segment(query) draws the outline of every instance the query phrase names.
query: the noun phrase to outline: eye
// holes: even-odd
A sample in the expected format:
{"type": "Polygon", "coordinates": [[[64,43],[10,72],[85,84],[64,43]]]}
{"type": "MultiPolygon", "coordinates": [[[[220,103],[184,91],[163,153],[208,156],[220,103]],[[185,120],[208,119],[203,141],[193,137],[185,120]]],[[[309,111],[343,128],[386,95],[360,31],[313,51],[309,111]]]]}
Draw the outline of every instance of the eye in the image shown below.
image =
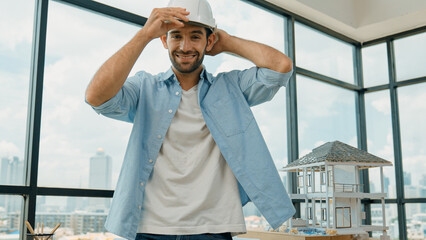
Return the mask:
{"type": "Polygon", "coordinates": [[[179,39],[182,37],[179,35],[172,35],[172,37],[170,38],[175,39],[179,39]]]}
{"type": "Polygon", "coordinates": [[[195,39],[200,39],[202,38],[198,35],[194,35],[190,38],[195,39]]]}

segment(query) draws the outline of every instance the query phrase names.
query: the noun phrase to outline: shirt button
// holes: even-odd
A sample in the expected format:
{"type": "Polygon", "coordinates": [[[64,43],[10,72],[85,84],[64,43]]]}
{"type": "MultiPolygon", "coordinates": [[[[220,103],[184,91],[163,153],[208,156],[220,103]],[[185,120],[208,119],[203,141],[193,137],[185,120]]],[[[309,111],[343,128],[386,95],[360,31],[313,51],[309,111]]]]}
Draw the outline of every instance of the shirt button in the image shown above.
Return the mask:
{"type": "Polygon", "coordinates": [[[161,135],[158,135],[157,138],[160,139],[161,139],[161,135]]]}
{"type": "Polygon", "coordinates": [[[140,186],[144,186],[144,182],[142,182],[141,181],[140,186]]]}
{"type": "Polygon", "coordinates": [[[176,96],[180,95],[179,94],[179,92],[176,92],[176,96]]]}
{"type": "Polygon", "coordinates": [[[151,159],[150,158],[149,163],[153,163],[153,160],[151,159]]]}
{"type": "Polygon", "coordinates": [[[173,112],[172,109],[169,109],[168,112],[171,113],[173,112]]]}
{"type": "Polygon", "coordinates": [[[142,206],[140,205],[138,207],[140,211],[142,208],[142,206]]]}

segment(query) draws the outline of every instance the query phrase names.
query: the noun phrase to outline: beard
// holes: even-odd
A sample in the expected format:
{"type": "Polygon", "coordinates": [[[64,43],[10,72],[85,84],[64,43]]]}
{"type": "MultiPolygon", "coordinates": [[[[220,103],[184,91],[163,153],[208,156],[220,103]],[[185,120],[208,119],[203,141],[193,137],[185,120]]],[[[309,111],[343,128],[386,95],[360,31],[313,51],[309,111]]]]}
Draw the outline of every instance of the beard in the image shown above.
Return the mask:
{"type": "Polygon", "coordinates": [[[175,69],[181,73],[191,73],[198,69],[202,63],[204,58],[204,51],[201,55],[199,52],[195,51],[186,52],[180,51],[174,51],[171,53],[169,53],[169,57],[172,64],[175,69]],[[179,59],[178,55],[180,56],[184,55],[188,56],[189,55],[194,55],[195,61],[189,62],[184,62],[182,63],[182,59],[179,59]],[[178,62],[178,59],[181,60],[181,62],[178,62]]]}

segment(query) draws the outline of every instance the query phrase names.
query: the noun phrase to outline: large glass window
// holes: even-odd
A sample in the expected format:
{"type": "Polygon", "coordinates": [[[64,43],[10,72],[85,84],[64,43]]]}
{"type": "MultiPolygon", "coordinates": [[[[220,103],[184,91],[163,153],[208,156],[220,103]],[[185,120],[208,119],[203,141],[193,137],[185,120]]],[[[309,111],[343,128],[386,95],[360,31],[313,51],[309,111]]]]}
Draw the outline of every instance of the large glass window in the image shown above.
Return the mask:
{"type": "Polygon", "coordinates": [[[407,222],[407,239],[411,240],[424,239],[426,238],[426,232],[425,228],[426,222],[426,203],[418,203],[414,204],[406,204],[405,206],[407,222]]]}
{"type": "MultiPolygon", "coordinates": [[[[384,91],[369,93],[365,95],[366,122],[367,122],[367,136],[368,152],[389,161],[394,162],[393,139],[391,120],[391,111],[389,90],[384,91]]],[[[394,166],[390,167],[390,166],[383,167],[384,177],[384,190],[390,198],[395,198],[396,194],[395,173],[394,166]]],[[[370,188],[370,192],[381,192],[380,177],[380,168],[369,168],[370,188]]]]}
{"type": "Polygon", "coordinates": [[[426,175],[425,172],[420,170],[426,168],[426,152],[425,148],[426,144],[426,129],[424,126],[426,122],[426,83],[419,84],[398,88],[400,121],[401,129],[402,158],[404,173],[405,195],[406,198],[413,198],[426,197],[425,184],[426,175]]]}
{"type": "Polygon", "coordinates": [[[389,83],[388,65],[386,43],[383,43],[363,48],[362,51],[363,75],[364,83],[364,87],[368,87],[380,85],[389,83]]]}
{"type": "MultiPolygon", "coordinates": [[[[387,235],[389,235],[392,240],[396,240],[399,239],[398,220],[398,215],[397,208],[396,204],[385,204],[385,209],[386,225],[388,228],[387,235]]],[[[372,204],[371,207],[371,221],[372,225],[377,226],[383,226],[382,204],[372,204]]],[[[374,231],[373,233],[373,237],[376,238],[380,238],[381,235],[383,235],[383,232],[379,231],[374,231]]]]}
{"type": "Polygon", "coordinates": [[[27,116],[31,57],[32,37],[33,27],[34,5],[33,1],[18,0],[16,1],[0,1],[0,8],[0,44],[0,185],[4,185],[9,184],[14,185],[23,183],[24,160],[27,116]]]}
{"type": "Polygon", "coordinates": [[[343,81],[351,83],[354,83],[353,54],[355,48],[351,45],[326,35],[307,26],[296,22],[295,26],[296,52],[296,62],[297,66],[343,81]]]}
{"type": "Polygon", "coordinates": [[[301,157],[308,153],[314,148],[319,146],[327,142],[338,140],[347,144],[357,147],[357,141],[355,115],[355,100],[354,93],[348,90],[330,85],[301,75],[297,75],[298,107],[299,156],[301,157]]]}
{"type": "Polygon", "coordinates": [[[21,222],[22,216],[21,212],[23,200],[22,196],[8,195],[0,195],[0,239],[19,239],[19,235],[21,231],[20,226],[21,228],[21,222]]]}
{"type": "Polygon", "coordinates": [[[396,76],[398,81],[399,81],[426,76],[426,72],[424,56],[426,55],[426,33],[423,33],[400,39],[394,41],[395,55],[396,76]]]}
{"type": "MultiPolygon", "coordinates": [[[[96,114],[84,100],[85,90],[92,77],[100,66],[105,61],[124,44],[137,32],[138,28],[113,19],[55,2],[51,2],[49,6],[44,87],[43,94],[43,104],[38,181],[40,186],[49,186],[83,188],[113,189],[117,180],[129,136],[131,125],[123,122],[112,120],[96,114]]],[[[158,57],[152,57],[152,61],[158,57]]]]}
{"type": "Polygon", "coordinates": [[[105,221],[108,213],[111,200],[110,198],[97,198],[75,197],[59,197],[37,196],[36,224],[43,224],[46,231],[50,232],[58,223],[61,223],[61,227],[55,232],[55,236],[58,240],[62,237],[68,239],[112,239],[118,237],[108,232],[107,233],[104,227],[105,221]]]}

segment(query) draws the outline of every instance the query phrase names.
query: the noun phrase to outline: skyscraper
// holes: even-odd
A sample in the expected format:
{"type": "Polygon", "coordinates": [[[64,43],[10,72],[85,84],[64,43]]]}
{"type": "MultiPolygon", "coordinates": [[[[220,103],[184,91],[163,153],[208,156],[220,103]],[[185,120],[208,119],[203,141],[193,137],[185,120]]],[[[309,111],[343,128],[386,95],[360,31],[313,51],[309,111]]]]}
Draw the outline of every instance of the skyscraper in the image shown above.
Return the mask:
{"type": "MultiPolygon", "coordinates": [[[[0,184],[9,185],[22,185],[24,182],[24,164],[23,160],[20,160],[17,156],[11,157],[13,158],[4,157],[1,159],[0,166],[0,184]]],[[[11,197],[7,195],[0,197],[0,207],[4,207],[8,213],[15,212],[20,212],[21,202],[17,201],[13,201],[11,197]]]]}
{"type": "MultiPolygon", "coordinates": [[[[98,148],[96,155],[90,158],[89,181],[89,188],[98,189],[111,189],[112,169],[112,160],[110,156],[106,155],[104,149],[98,148]]],[[[94,198],[89,200],[89,206],[90,210],[95,211],[103,211],[109,208],[110,203],[110,199],[98,199],[94,198]]]]}
{"type": "Polygon", "coordinates": [[[15,185],[22,185],[24,182],[24,163],[22,159],[21,161],[18,157],[14,156],[9,163],[8,180],[8,184],[15,185]]]}
{"type": "MultiPolygon", "coordinates": [[[[2,157],[0,163],[0,185],[4,185],[9,183],[7,181],[8,177],[8,174],[9,160],[10,162],[9,158],[2,157]]],[[[6,206],[6,200],[5,196],[0,196],[0,209],[1,207],[5,208],[6,206]]]]}
{"type": "Polygon", "coordinates": [[[2,157],[4,158],[1,158],[0,167],[0,184],[8,184],[8,171],[10,159],[6,157],[2,157]]]}
{"type": "Polygon", "coordinates": [[[404,184],[405,186],[410,185],[411,185],[411,173],[403,171],[405,172],[403,172],[404,180],[404,184]]]}

